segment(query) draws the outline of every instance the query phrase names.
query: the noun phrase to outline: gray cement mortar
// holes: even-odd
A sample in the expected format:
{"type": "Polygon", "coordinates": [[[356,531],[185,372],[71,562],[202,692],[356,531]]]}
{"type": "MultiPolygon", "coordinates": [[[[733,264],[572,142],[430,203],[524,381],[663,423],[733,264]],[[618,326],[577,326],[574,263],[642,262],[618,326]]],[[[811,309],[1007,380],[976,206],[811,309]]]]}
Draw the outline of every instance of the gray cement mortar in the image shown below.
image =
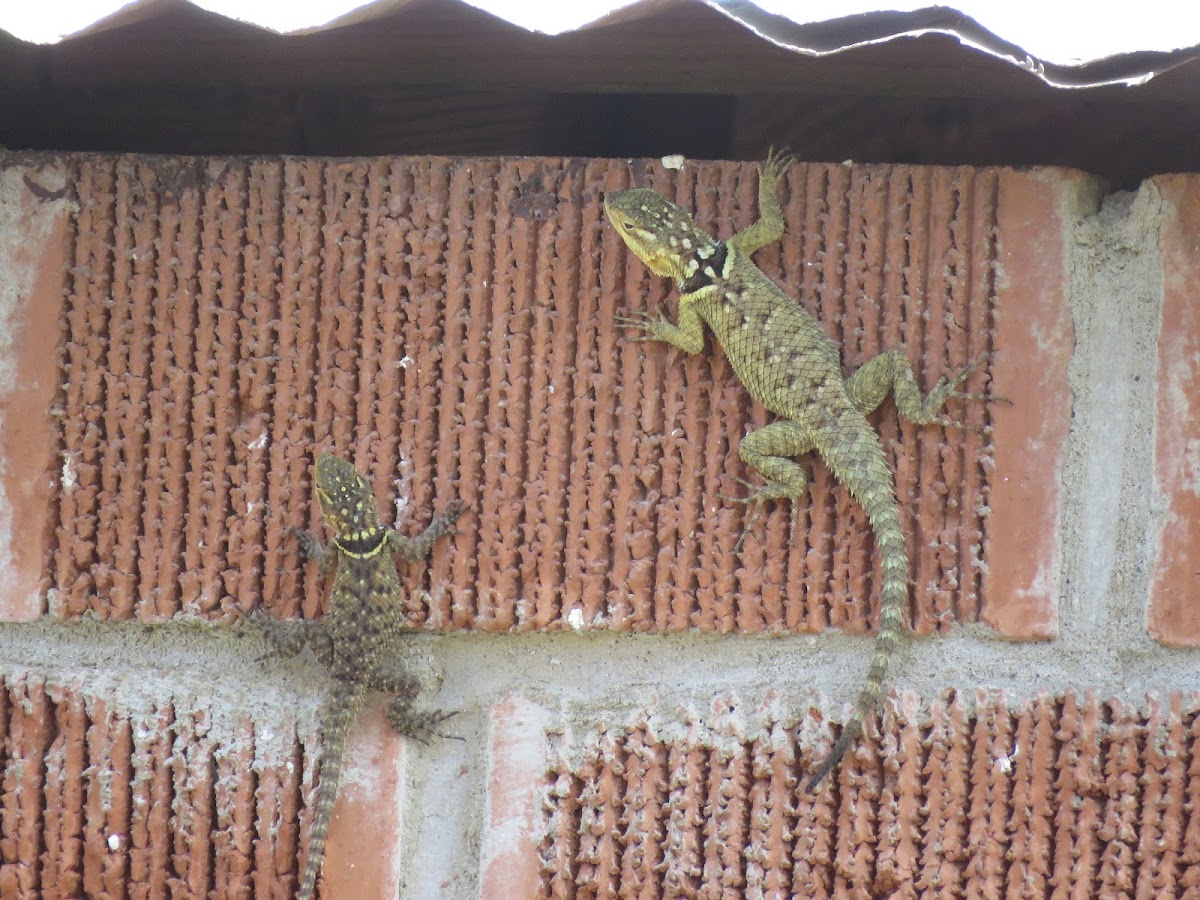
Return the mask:
{"type": "MultiPolygon", "coordinates": [[[[1073,417],[1063,468],[1062,567],[1059,580],[1060,637],[1046,643],[1011,643],[981,625],[902,644],[894,666],[893,689],[932,698],[955,688],[969,701],[979,688],[1003,690],[1011,704],[1079,687],[1141,707],[1149,693],[1200,692],[1200,652],[1163,648],[1145,632],[1144,615],[1162,501],[1154,493],[1152,470],[1156,339],[1162,309],[1157,233],[1170,211],[1153,185],[1103,198],[1100,183],[1084,180],[1064,200],[1069,244],[1067,283],[1077,345],[1069,369],[1073,417]]],[[[758,698],[774,689],[800,718],[811,703],[840,719],[850,707],[871,653],[871,640],[832,632],[816,636],[619,635],[587,631],[544,635],[413,635],[409,661],[429,687],[422,703],[459,712],[451,729],[465,740],[412,748],[407,757],[403,897],[446,896],[444,884],[457,884],[456,896],[476,896],[486,795],[488,711],[510,691],[546,708],[565,731],[583,736],[601,723],[620,724],[639,714],[652,714],[666,732],[709,707],[715,694],[739,698],[751,707],[744,724],[752,735],[773,713],[754,709],[758,698]]],[[[322,688],[305,659],[258,661],[267,648],[249,629],[178,622],[154,626],[44,622],[0,625],[0,672],[7,676],[35,675],[112,700],[118,708],[139,716],[165,700],[210,716],[209,740],[237,743],[242,716],[269,723],[287,708],[305,742],[317,739],[322,688]]],[[[258,764],[275,764],[272,743],[257,741],[258,764]]]]}

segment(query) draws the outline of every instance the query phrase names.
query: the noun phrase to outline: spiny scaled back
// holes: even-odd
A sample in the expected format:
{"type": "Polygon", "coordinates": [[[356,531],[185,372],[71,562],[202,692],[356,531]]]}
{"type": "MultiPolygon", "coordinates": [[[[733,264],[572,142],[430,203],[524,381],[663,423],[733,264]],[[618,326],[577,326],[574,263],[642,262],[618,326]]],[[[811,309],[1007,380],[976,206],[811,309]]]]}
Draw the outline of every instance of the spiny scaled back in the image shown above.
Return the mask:
{"type": "Polygon", "coordinates": [[[782,236],[785,225],[777,193],[783,175],[792,158],[787,152],[772,152],[760,170],[758,190],[759,220],[722,243],[699,230],[684,210],[646,188],[612,193],[605,197],[605,211],[627,245],[654,273],[675,279],[679,295],[678,322],[640,311],[616,315],[615,324],[640,330],[637,340],[662,340],[691,354],[703,350],[705,325],[714,334],[736,374],[754,399],[782,418],[745,436],[739,444],[739,457],[766,481],[745,501],[754,507],[746,531],[753,527],[764,500],[801,498],[807,489],[808,474],[793,458],[815,451],[868,514],[882,563],[883,599],[875,651],[853,715],[808,784],[812,791],[862,732],[865,717],[878,701],[900,631],[907,595],[908,560],[890,470],[879,438],[865,417],[893,392],[900,415],[915,424],[956,424],[938,413],[946,398],[957,395],[955,389],[977,366],[970,366],[922,397],[905,354],[898,350],[886,351],[843,380],[839,349],[801,305],[778,288],[752,263],[751,254],[782,236]]]}
{"type": "Polygon", "coordinates": [[[371,485],[349,462],[324,452],[318,459],[316,470],[316,491],[325,521],[334,533],[334,543],[340,551],[353,558],[367,558],[379,552],[386,542],[387,530],[379,522],[377,506],[371,485]]]}
{"type": "Polygon", "coordinates": [[[325,521],[335,536],[331,547],[324,547],[317,535],[293,529],[304,554],[316,562],[324,575],[333,579],[329,592],[329,609],[323,622],[278,622],[257,609],[250,619],[261,628],[279,656],[295,656],[307,644],[335,683],[324,706],[324,743],[307,858],[296,900],[310,900],[314,896],[325,840],[336,797],[348,732],[369,691],[379,691],[393,695],[387,718],[395,730],[422,743],[442,735],[436,730],[450,715],[439,711],[419,712],[411,707],[420,687],[418,679],[398,665],[397,655],[406,627],[403,590],[396,571],[396,560],[416,561],[426,558],[439,538],[453,531],[453,523],[467,508],[456,500],[416,538],[408,538],[380,524],[372,486],[350,463],[328,454],[321,454],[316,465],[316,491],[325,521]]]}

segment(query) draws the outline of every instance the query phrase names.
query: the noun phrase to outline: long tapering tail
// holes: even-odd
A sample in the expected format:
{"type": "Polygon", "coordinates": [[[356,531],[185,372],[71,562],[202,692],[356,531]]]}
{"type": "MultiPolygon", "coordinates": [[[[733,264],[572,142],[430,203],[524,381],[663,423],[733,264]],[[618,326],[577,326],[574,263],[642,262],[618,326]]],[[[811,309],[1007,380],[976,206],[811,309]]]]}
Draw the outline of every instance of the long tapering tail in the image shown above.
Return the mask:
{"type": "Polygon", "coordinates": [[[328,826],[336,800],[342,767],[342,762],[349,729],[366,695],[359,687],[337,683],[325,707],[323,726],[323,745],[315,804],[315,810],[306,862],[301,885],[297,894],[297,900],[310,900],[314,897],[317,877],[321,868],[328,826]]]}
{"type": "Polygon", "coordinates": [[[863,732],[865,719],[881,698],[892,655],[899,639],[907,596],[908,563],[904,539],[894,498],[890,497],[867,504],[868,515],[874,532],[883,570],[883,594],[879,629],[875,644],[875,650],[865,683],[857,699],[852,717],[844,726],[829,755],[818,767],[806,786],[809,793],[813,792],[863,732]]]}

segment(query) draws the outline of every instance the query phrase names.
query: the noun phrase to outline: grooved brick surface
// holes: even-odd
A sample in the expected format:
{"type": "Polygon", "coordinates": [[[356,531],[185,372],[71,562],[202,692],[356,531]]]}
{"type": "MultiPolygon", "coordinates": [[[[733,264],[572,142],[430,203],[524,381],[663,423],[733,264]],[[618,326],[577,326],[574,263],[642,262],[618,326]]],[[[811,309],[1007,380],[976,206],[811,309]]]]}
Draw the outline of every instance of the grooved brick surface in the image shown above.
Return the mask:
{"type": "Polygon", "coordinates": [[[1197,574],[1200,570],[1200,485],[1197,481],[1197,430],[1200,416],[1200,314],[1196,302],[1196,286],[1200,281],[1200,271],[1195,250],[1200,244],[1200,185],[1194,176],[1159,176],[1153,180],[1170,211],[1159,236],[1163,279],[1163,311],[1158,341],[1157,408],[1155,455],[1155,483],[1162,507],[1157,558],[1153,566],[1150,602],[1147,611],[1147,628],[1157,639],[1170,646],[1200,647],[1200,606],[1197,602],[1197,574]]]}
{"type": "Polygon", "coordinates": [[[541,847],[542,877],[536,896],[546,898],[620,897],[1123,897],[1152,898],[1196,896],[1200,884],[1200,695],[1148,698],[1148,714],[1091,696],[1038,697],[1010,711],[1003,693],[980,691],[972,712],[961,696],[924,703],[910,694],[887,704],[881,730],[851,752],[835,774],[834,783],[810,798],[802,783],[833,742],[828,726],[809,716],[795,728],[796,702],[775,701],[753,712],[725,696],[709,710],[684,711],[682,724],[663,723],[654,715],[638,715],[620,726],[598,729],[575,741],[559,736],[551,757],[549,831],[541,847]]]}
{"type": "MultiPolygon", "coordinates": [[[[857,633],[871,630],[878,589],[872,540],[864,516],[819,463],[792,542],[786,505],[772,510],[737,557],[732,551],[748,512],[724,497],[742,493],[738,440],[768,416],[752,405],[718,350],[690,359],[612,328],[614,311],[662,304],[673,291],[629,254],[602,218],[602,193],[637,182],[654,186],[695,212],[699,223],[725,237],[756,217],[756,171],[752,164],[690,163],[678,173],[647,162],[401,158],[346,161],[84,157],[64,163],[80,210],[72,222],[58,350],[61,416],[53,419],[55,489],[44,517],[26,523],[51,535],[42,584],[54,615],[153,620],[182,614],[220,620],[263,602],[277,614],[315,616],[322,606],[318,579],[303,574],[285,528],[317,523],[309,469],[317,449],[336,449],[370,472],[386,507],[400,497],[412,531],[457,494],[476,505],[460,536],[438,548],[429,566],[409,574],[412,624],[435,629],[554,629],[572,624],[639,630],[810,632],[833,626],[857,633]]],[[[997,170],[797,164],[784,187],[785,239],[755,257],[843,346],[847,372],[886,347],[904,346],[924,388],[984,353],[996,352],[967,388],[984,391],[994,378],[1019,408],[1025,400],[1020,373],[1042,365],[1039,344],[1009,354],[997,338],[997,302],[1011,318],[1058,297],[997,287],[1005,190],[1035,176],[997,170]]],[[[1057,506],[1056,447],[1033,467],[1019,433],[998,453],[984,434],[899,424],[890,400],[875,418],[895,467],[914,580],[912,624],[922,634],[982,618],[1015,637],[1043,636],[1053,629],[1053,582],[982,591],[989,550],[989,513],[1015,466],[1050,523],[1057,506]],[[1002,614],[1008,602],[1038,606],[1039,617],[1002,614]]],[[[1007,542],[1004,551],[1045,559],[1057,536],[1034,528],[1007,542]]],[[[1062,241],[1055,217],[1043,223],[1045,240],[1004,257],[1010,272],[1062,241]]],[[[995,405],[972,403],[950,409],[975,427],[991,424],[995,405]]],[[[1012,427],[1038,432],[1037,414],[1012,427]]]]}
{"type": "Polygon", "coordinates": [[[220,722],[214,710],[162,696],[135,709],[119,710],[110,698],[31,676],[5,679],[0,694],[0,896],[46,898],[204,896],[277,896],[296,887],[302,833],[307,834],[311,816],[302,803],[312,784],[313,758],[297,735],[295,722],[283,710],[269,723],[256,724],[247,716],[220,722]]]}

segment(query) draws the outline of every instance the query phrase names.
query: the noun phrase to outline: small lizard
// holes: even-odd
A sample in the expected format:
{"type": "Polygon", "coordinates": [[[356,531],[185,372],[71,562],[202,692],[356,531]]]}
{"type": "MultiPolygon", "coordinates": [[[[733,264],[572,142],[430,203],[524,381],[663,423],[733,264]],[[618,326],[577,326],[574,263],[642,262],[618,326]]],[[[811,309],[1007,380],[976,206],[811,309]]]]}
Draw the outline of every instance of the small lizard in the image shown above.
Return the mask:
{"type": "Polygon", "coordinates": [[[427,557],[438,538],[453,531],[453,523],[468,507],[456,501],[415,539],[407,538],[380,523],[372,486],[352,465],[330,454],[321,454],[316,465],[316,491],[325,521],[334,534],[331,546],[325,548],[314,534],[297,529],[288,530],[300,540],[302,553],[316,562],[326,579],[336,570],[329,596],[329,609],[322,622],[282,623],[256,609],[249,617],[273,646],[272,656],[294,657],[306,643],[335,682],[323,712],[323,752],[308,856],[297,898],[307,900],[313,896],[330,818],[336,797],[348,730],[371,690],[395,694],[387,715],[394,730],[423,744],[438,733],[434,730],[454,713],[412,711],[411,704],[419,690],[418,678],[397,668],[396,654],[406,628],[402,590],[396,570],[396,560],[418,561],[427,557]]]}
{"type": "Polygon", "coordinates": [[[875,653],[853,715],[842,730],[829,756],[817,767],[807,786],[811,793],[863,731],[864,719],[880,698],[906,604],[908,562],[891,472],[878,436],[866,418],[892,390],[901,416],[917,424],[958,425],[938,413],[949,396],[982,398],[955,390],[983,360],[942,381],[923,399],[906,355],[897,349],[884,352],[843,380],[839,349],[812,317],[753,264],[750,254],[781,237],[785,225],[777,193],[780,179],[793,158],[787,151],[772,152],[758,174],[759,220],[723,242],[698,229],[689,213],[652,190],[640,188],[606,194],[605,211],[627,246],[656,274],[674,279],[680,296],[677,325],[660,314],[636,312],[616,316],[616,324],[644,331],[636,340],[662,340],[692,355],[703,350],[705,324],[715,334],[736,374],[754,399],[783,418],[749,434],[740,442],[739,456],[767,482],[741,501],[753,507],[746,531],[754,525],[765,500],[802,497],[808,481],[805,470],[790,458],[815,451],[867,513],[882,559],[883,599],[875,653]]]}

